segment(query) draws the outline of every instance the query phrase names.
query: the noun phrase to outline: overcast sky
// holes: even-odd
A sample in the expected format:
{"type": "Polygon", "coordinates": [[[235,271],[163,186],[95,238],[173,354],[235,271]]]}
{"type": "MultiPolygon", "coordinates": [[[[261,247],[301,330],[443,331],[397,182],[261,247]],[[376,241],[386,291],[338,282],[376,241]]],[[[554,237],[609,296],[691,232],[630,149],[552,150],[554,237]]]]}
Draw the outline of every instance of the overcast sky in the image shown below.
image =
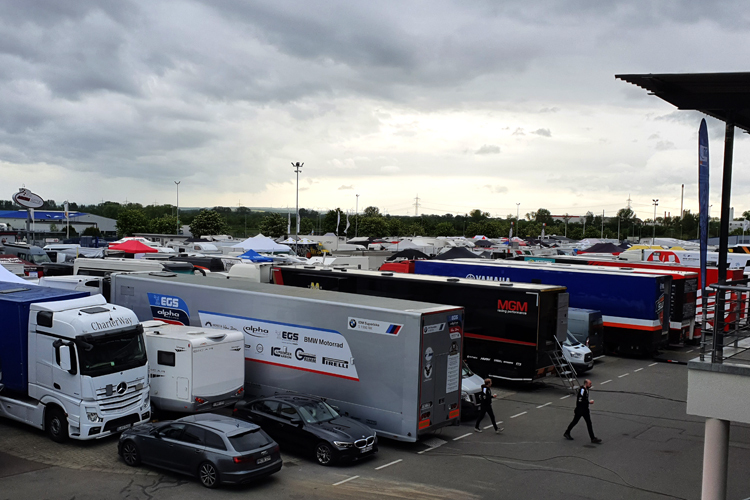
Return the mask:
{"type": "MultiPolygon", "coordinates": [[[[685,183],[685,207],[697,212],[697,135],[701,114],[678,110],[643,90],[614,78],[614,74],[748,71],[750,22],[745,2],[733,1],[455,1],[177,1],[12,0],[0,3],[0,197],[8,200],[21,184],[45,198],[91,203],[103,200],[175,204],[178,179],[181,206],[295,206],[295,175],[290,162],[304,161],[299,187],[300,207],[355,209],[373,205],[390,214],[413,214],[417,195],[421,213],[465,213],[476,207],[502,217],[543,207],[555,214],[614,213],[631,199],[634,211],[643,218],[653,217],[652,198],[659,198],[658,212],[680,213],[680,185],[685,183]]],[[[736,132],[733,204],[739,213],[750,208],[750,148],[746,133],[736,132]]],[[[719,213],[724,124],[709,118],[713,216],[719,213]]]]}

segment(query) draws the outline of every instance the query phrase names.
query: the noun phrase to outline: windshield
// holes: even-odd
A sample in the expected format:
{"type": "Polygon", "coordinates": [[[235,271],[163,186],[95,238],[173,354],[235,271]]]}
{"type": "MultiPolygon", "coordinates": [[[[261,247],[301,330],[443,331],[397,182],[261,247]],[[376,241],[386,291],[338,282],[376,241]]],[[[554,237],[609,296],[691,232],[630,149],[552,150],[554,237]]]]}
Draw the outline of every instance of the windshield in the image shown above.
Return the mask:
{"type": "Polygon", "coordinates": [[[116,335],[88,338],[84,341],[80,336],[76,340],[82,375],[99,376],[137,367],[146,364],[147,358],[142,334],[136,330],[131,330],[116,335]]]}
{"type": "Polygon", "coordinates": [[[46,263],[51,263],[51,261],[47,254],[33,254],[28,256],[29,260],[33,263],[39,265],[46,263]]]}
{"type": "Polygon", "coordinates": [[[574,338],[570,332],[569,333],[568,331],[566,340],[562,343],[565,345],[574,347],[581,344],[580,343],[577,339],[574,338]]]}
{"type": "Polygon", "coordinates": [[[326,422],[339,417],[339,415],[333,408],[323,401],[311,401],[300,404],[298,407],[299,412],[303,419],[308,423],[326,422]]]}
{"type": "Polygon", "coordinates": [[[470,369],[465,362],[464,362],[462,366],[462,378],[468,378],[473,376],[474,374],[470,369]]]}

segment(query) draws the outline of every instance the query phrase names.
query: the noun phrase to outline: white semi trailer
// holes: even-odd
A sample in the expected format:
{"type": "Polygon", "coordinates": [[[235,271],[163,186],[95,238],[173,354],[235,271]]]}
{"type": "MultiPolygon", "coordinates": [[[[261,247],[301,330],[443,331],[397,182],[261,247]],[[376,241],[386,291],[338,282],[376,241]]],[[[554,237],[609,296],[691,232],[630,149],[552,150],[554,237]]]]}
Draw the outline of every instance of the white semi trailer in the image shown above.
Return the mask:
{"type": "Polygon", "coordinates": [[[141,326],[133,312],[123,307],[108,304],[102,295],[90,296],[86,293],[23,284],[0,282],[0,415],[45,430],[54,441],[62,442],[69,438],[85,440],[103,437],[150,419],[148,364],[141,326]]]}
{"type": "Polygon", "coordinates": [[[219,280],[205,277],[160,273],[112,274],[112,303],[133,309],[141,320],[168,319],[176,323],[244,332],[245,390],[249,396],[266,396],[289,392],[310,394],[325,398],[345,415],[361,421],[377,430],[380,436],[406,441],[416,441],[419,436],[447,425],[458,424],[460,416],[462,343],[464,310],[460,307],[278,286],[239,280],[219,280]]]}

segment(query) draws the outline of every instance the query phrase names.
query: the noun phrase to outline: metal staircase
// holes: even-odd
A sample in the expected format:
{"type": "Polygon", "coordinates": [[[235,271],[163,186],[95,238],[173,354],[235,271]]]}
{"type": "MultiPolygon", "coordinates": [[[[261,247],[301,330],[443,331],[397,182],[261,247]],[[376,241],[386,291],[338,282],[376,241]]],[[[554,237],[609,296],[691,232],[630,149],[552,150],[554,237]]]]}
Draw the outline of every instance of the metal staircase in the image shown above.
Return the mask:
{"type": "Polygon", "coordinates": [[[571,393],[575,393],[580,384],[578,380],[576,371],[572,365],[564,356],[562,352],[562,346],[559,340],[556,338],[557,349],[548,353],[555,367],[556,372],[565,385],[570,391],[571,393]]]}

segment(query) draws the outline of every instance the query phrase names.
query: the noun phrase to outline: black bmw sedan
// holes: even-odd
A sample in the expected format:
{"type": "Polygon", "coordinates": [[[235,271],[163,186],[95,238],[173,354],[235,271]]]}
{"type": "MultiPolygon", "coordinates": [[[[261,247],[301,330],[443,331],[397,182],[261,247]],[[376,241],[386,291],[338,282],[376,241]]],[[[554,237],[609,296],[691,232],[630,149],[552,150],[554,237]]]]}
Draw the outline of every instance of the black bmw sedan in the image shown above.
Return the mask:
{"type": "Polygon", "coordinates": [[[128,466],[136,466],[142,463],[197,477],[204,486],[212,489],[222,483],[242,483],[278,472],[282,466],[279,446],[257,425],[231,417],[208,413],[184,417],[177,420],[136,426],[126,430],[121,434],[118,446],[118,452],[128,466]]]}
{"type": "Polygon", "coordinates": [[[283,447],[300,449],[313,454],[320,465],[330,465],[339,460],[356,460],[373,455],[378,449],[376,432],[365,425],[347,417],[340,416],[337,411],[323,400],[315,397],[302,395],[279,395],[247,402],[241,401],[235,405],[234,416],[256,423],[283,447]]]}

